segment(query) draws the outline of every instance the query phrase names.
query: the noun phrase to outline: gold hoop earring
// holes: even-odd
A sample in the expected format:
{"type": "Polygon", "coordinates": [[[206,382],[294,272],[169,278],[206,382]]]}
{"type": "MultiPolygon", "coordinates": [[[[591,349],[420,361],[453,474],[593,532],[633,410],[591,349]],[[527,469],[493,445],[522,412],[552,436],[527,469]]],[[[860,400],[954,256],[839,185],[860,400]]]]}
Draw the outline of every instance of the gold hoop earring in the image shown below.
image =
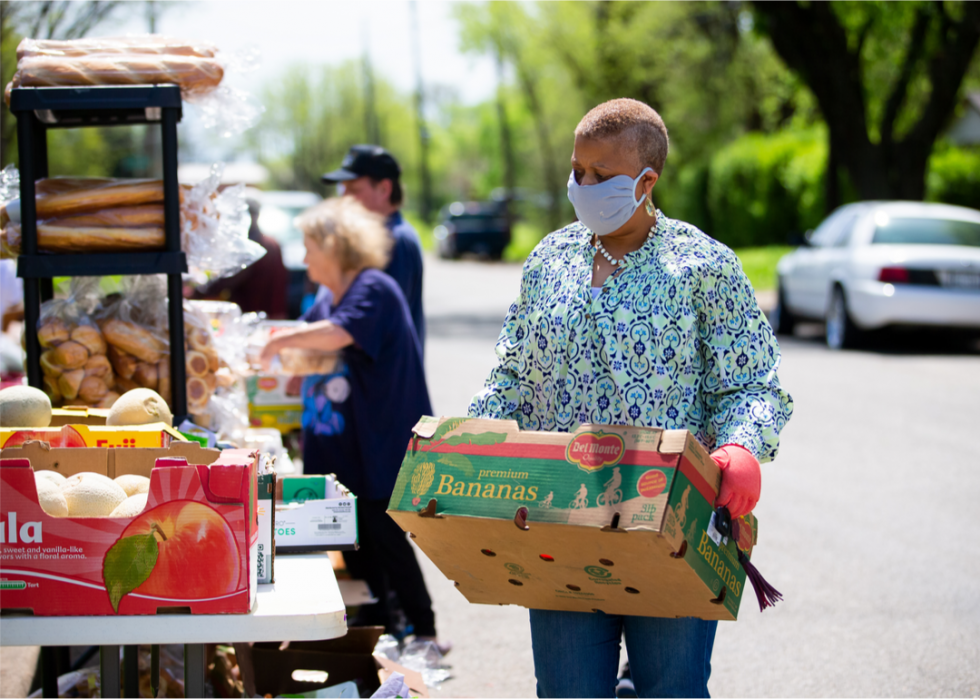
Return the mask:
{"type": "Polygon", "coordinates": [[[648,194],[646,198],[645,207],[646,213],[650,216],[655,216],[656,210],[652,198],[652,190],[648,194]]]}

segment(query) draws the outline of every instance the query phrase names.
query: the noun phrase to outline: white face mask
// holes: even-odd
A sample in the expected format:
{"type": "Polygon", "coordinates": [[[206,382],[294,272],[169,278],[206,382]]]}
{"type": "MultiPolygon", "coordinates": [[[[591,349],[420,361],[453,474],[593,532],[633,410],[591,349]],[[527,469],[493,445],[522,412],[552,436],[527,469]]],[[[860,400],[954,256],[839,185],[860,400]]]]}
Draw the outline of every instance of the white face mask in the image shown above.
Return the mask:
{"type": "Polygon", "coordinates": [[[652,172],[652,168],[647,167],[634,179],[626,175],[615,176],[604,182],[593,185],[585,186],[578,184],[572,171],[568,183],[568,197],[574,208],[579,220],[598,236],[606,235],[622,227],[631,217],[636,210],[643,202],[644,196],[634,200],[635,186],[647,171],[652,172]]]}

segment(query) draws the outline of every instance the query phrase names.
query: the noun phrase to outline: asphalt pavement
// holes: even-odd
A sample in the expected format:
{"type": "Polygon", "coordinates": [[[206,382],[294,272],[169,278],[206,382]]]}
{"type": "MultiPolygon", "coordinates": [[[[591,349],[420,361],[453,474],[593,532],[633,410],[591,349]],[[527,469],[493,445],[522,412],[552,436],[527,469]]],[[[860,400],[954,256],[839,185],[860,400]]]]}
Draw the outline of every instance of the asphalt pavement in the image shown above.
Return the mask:
{"type": "MultiPolygon", "coordinates": [[[[930,334],[881,342],[872,350],[831,352],[822,345],[819,326],[803,326],[793,338],[781,338],[783,362],[778,375],[795,400],[795,414],[784,431],[779,458],[763,467],[759,542],[752,559],[764,576],[784,594],[785,600],[762,614],[747,591],[738,621],[719,623],[709,690],[715,696],[979,696],[980,687],[980,552],[975,533],[980,492],[980,461],[970,440],[980,415],[980,352],[976,346],[933,346],[930,334]]],[[[506,310],[519,290],[520,266],[426,258],[425,299],[429,328],[425,359],[434,411],[443,415],[462,415],[494,362],[493,346],[506,310]]],[[[423,559],[423,567],[435,604],[440,635],[455,642],[447,661],[455,675],[433,695],[450,697],[534,696],[534,680],[526,609],[470,605],[432,564],[423,559]]]]}

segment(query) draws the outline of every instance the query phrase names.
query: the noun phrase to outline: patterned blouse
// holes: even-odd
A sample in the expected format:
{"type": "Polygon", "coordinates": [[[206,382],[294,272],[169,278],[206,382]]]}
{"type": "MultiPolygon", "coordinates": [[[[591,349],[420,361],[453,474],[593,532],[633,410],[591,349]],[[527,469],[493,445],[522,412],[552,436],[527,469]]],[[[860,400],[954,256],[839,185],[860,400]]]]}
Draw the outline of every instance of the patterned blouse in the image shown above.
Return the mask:
{"type": "Polygon", "coordinates": [[[523,430],[570,432],[583,423],[636,425],[690,430],[708,450],[730,443],[742,445],[763,462],[773,459],[778,451],[778,435],[793,411],[792,399],[780,386],[776,373],[780,362],[779,346],[734,252],[696,228],[658,213],[654,237],[628,256],[620,273],[608,278],[594,300],[590,283],[594,253],[590,231],[579,222],[548,235],[533,251],[524,265],[520,295],[508,312],[495,348],[499,362],[469,407],[469,416],[516,420],[523,430]]]}

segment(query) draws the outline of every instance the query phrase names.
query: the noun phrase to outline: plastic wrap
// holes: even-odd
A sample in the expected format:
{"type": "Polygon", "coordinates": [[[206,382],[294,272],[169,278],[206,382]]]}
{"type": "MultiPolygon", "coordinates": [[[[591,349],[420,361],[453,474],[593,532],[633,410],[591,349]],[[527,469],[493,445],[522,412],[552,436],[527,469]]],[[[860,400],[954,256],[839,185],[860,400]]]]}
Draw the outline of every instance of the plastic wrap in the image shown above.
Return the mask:
{"type": "Polygon", "coordinates": [[[222,82],[228,70],[245,72],[257,63],[257,49],[251,48],[240,54],[226,54],[210,44],[157,35],[134,35],[125,37],[68,40],[64,41],[24,39],[17,49],[17,70],[5,91],[6,103],[10,104],[10,90],[16,87],[175,84],[180,87],[183,99],[200,106],[205,127],[216,129],[224,136],[240,133],[256,123],[264,110],[248,92],[235,89],[222,82]]]}
{"type": "Polygon", "coordinates": [[[340,356],[338,352],[310,349],[288,348],[281,350],[270,366],[268,372],[264,372],[259,361],[262,350],[274,335],[280,332],[304,327],[306,323],[299,321],[274,321],[264,320],[257,323],[249,335],[246,347],[246,355],[252,373],[265,373],[284,376],[305,376],[331,373],[336,369],[340,356]]]}
{"type": "Polygon", "coordinates": [[[232,275],[261,258],[266,252],[263,246],[247,237],[251,221],[245,196],[245,185],[237,185],[218,191],[224,166],[216,163],[212,168],[210,175],[184,195],[182,209],[182,227],[183,249],[186,254],[192,279],[199,283],[232,275]]]}
{"type": "Polygon", "coordinates": [[[52,299],[42,304],[37,330],[38,339],[41,346],[40,363],[43,375],[43,387],[54,405],[84,405],[103,408],[111,407],[119,395],[114,368],[108,358],[108,344],[104,335],[90,314],[99,294],[97,277],[77,277],[72,280],[70,295],[65,299],[52,299]]]}

